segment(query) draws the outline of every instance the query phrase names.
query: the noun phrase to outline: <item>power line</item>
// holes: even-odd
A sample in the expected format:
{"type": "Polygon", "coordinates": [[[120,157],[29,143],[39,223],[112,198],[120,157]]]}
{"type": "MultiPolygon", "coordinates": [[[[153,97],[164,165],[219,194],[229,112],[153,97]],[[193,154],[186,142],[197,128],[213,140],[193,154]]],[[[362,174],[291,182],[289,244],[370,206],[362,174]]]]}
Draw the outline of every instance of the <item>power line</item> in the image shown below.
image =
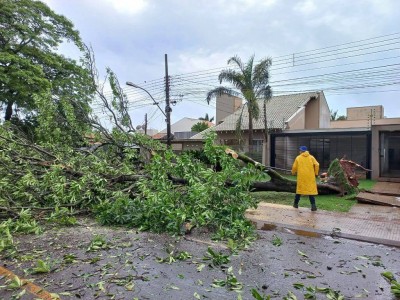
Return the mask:
{"type": "MultiPolygon", "coordinates": [[[[273,64],[271,69],[273,69],[275,64],[274,62],[279,62],[283,59],[279,60],[279,58],[283,57],[288,56],[290,55],[290,59],[292,59],[293,55],[296,57],[302,57],[299,55],[303,53],[307,53],[316,52],[311,54],[315,55],[318,54],[318,51],[329,49],[335,47],[339,47],[351,44],[359,43],[365,41],[369,41],[379,39],[385,37],[397,35],[399,37],[391,39],[385,40],[386,41],[395,40],[399,40],[400,38],[400,33],[393,33],[395,34],[385,35],[381,36],[363,40],[352,42],[337,45],[321,48],[301,52],[297,52],[290,54],[282,56],[278,56],[273,58],[272,59],[273,64]]],[[[214,73],[218,73],[222,70],[227,68],[227,66],[223,66],[225,67],[220,67],[211,69],[203,70],[192,72],[181,74],[177,74],[174,76],[187,76],[187,77],[192,74],[197,74],[208,73],[206,74],[214,73]]],[[[379,41],[377,42],[373,42],[363,45],[366,46],[372,45],[383,41],[379,41]]],[[[323,52],[319,53],[321,54],[326,54],[328,52],[327,51],[323,52]]],[[[364,48],[368,50],[368,47],[364,48]]],[[[329,52],[331,52],[334,50],[330,50],[329,52]]],[[[359,44],[358,47],[360,46],[359,44]]],[[[355,47],[357,46],[352,46],[355,47]]]]}
{"type": "MultiPolygon", "coordinates": [[[[285,78],[269,81],[275,95],[294,93],[299,93],[322,90],[331,95],[338,94],[377,93],[377,90],[368,91],[373,88],[381,88],[400,85],[398,55],[389,55],[394,51],[398,52],[400,48],[400,32],[377,37],[311,50],[280,56],[273,58],[273,64],[269,73],[274,76],[279,76],[285,78]],[[328,72],[317,74],[318,71],[333,68],[340,68],[354,66],[352,69],[345,70],[341,69],[335,72],[328,72]],[[314,72],[314,74],[287,78],[287,74],[314,72]],[[357,65],[376,64],[383,61],[387,61],[386,65],[377,65],[360,68],[356,68],[357,65]],[[351,59],[356,59],[361,61],[347,61],[351,59]],[[305,65],[313,67],[300,68],[305,65]],[[382,58],[376,55],[387,55],[382,58]],[[286,70],[281,72],[278,70],[286,70]]],[[[205,101],[206,93],[219,85],[218,78],[219,73],[227,67],[221,67],[180,74],[171,76],[171,93],[183,99],[184,103],[190,102],[206,106],[205,101]]],[[[138,90],[125,88],[124,92],[127,98],[129,111],[148,107],[152,104],[150,100],[138,90]]],[[[165,101],[164,94],[165,90],[164,79],[160,78],[145,82],[143,85],[155,98],[160,103],[165,101]]],[[[382,92],[398,92],[398,89],[382,90],[382,92]]],[[[109,92],[108,96],[112,97],[113,93],[109,92]]],[[[232,65],[228,68],[235,69],[232,65]]]]}

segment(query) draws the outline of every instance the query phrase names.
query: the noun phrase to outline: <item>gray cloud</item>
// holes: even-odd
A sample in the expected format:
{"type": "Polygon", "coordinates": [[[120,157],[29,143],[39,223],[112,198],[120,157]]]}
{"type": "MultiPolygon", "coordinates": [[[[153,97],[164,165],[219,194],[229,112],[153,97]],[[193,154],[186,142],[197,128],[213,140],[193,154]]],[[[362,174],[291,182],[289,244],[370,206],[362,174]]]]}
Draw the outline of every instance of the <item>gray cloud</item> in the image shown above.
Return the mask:
{"type": "MultiPolygon", "coordinates": [[[[184,1],[172,0],[154,1],[138,0],[134,1],[88,0],[47,0],[48,5],[54,10],[72,20],[85,42],[93,46],[98,64],[101,71],[108,65],[118,74],[121,82],[130,81],[141,83],[164,77],[164,54],[168,53],[170,75],[193,72],[226,66],[227,59],[236,54],[245,60],[254,53],[258,59],[268,56],[274,57],[337,45],[392,33],[398,31],[398,21],[400,16],[397,0],[330,0],[320,1],[312,0],[258,1],[254,0],[218,1],[198,0],[184,1]]],[[[327,93],[327,99],[331,108],[344,114],[346,106],[384,104],[387,115],[391,117],[400,116],[400,108],[390,100],[394,96],[398,97],[399,92],[385,93],[355,94],[350,92],[339,95],[327,93]]],[[[207,113],[214,115],[214,108],[201,104],[197,104],[188,97],[184,97],[182,102],[174,108],[173,120],[180,116],[199,117],[207,113]]],[[[147,112],[155,107],[149,107],[132,113],[139,119],[147,112]]],[[[301,75],[289,73],[285,75],[273,75],[273,79],[292,78],[301,75]]],[[[160,117],[151,125],[160,129],[164,127],[164,118],[160,117]]],[[[320,74],[334,71],[336,69],[320,70],[320,74]]],[[[395,85],[389,89],[400,89],[395,85]]]]}

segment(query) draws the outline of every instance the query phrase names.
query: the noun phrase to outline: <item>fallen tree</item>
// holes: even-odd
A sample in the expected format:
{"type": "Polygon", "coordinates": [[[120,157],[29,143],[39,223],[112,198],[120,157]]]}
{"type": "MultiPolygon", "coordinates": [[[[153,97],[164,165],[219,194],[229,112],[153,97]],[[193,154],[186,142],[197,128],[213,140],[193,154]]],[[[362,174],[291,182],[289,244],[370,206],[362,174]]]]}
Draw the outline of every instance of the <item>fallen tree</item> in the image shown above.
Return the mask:
{"type": "MultiPolygon", "coordinates": [[[[271,180],[264,182],[256,182],[252,183],[251,188],[251,192],[262,191],[291,192],[295,194],[297,181],[290,180],[284,177],[273,169],[262,164],[243,154],[240,154],[231,149],[228,148],[224,151],[233,158],[240,160],[248,164],[254,165],[256,168],[266,173],[270,176],[271,180]]],[[[323,184],[317,184],[318,193],[322,195],[331,194],[338,194],[343,191],[338,186],[331,184],[323,184]]]]}
{"type": "MultiPolygon", "coordinates": [[[[37,140],[32,140],[16,126],[6,122],[0,126],[0,218],[7,220],[0,224],[0,252],[11,245],[10,233],[31,233],[40,232],[40,223],[49,222],[65,225],[76,224],[75,216],[79,214],[93,214],[101,224],[124,225],[157,232],[184,233],[187,223],[192,227],[207,227],[213,230],[215,239],[231,239],[242,245],[254,238],[253,227],[244,216],[245,210],[258,206],[250,191],[279,191],[294,192],[296,183],[283,177],[273,170],[247,157],[213,143],[215,136],[208,136],[204,148],[205,162],[188,153],[177,155],[164,145],[136,132],[129,115],[126,98],[113,72],[108,69],[108,78],[112,93],[112,97],[106,97],[99,82],[93,59],[88,50],[88,66],[93,78],[92,85],[97,94],[97,99],[113,125],[110,131],[94,113],[81,113],[78,121],[75,115],[61,115],[48,95],[44,94],[38,100],[38,115],[37,140]],[[72,130],[62,133],[56,125],[61,122],[69,125],[72,130]],[[77,125],[83,122],[90,128],[89,133],[77,125]],[[270,181],[264,182],[265,172],[271,177],[270,181]],[[221,166],[218,170],[209,166],[221,166]]],[[[320,193],[338,193],[337,187],[328,185],[319,186],[320,193]]]]}

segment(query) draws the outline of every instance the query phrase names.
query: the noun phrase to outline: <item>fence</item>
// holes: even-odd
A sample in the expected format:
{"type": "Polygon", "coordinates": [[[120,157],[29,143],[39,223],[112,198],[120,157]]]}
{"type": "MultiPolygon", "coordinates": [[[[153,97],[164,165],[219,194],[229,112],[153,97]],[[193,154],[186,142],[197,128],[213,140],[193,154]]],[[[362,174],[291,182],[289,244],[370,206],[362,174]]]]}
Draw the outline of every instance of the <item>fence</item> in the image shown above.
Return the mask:
{"type": "Polygon", "coordinates": [[[370,132],[360,132],[356,133],[328,134],[330,133],[318,134],[274,135],[271,139],[271,165],[283,169],[291,169],[294,160],[299,153],[299,146],[303,145],[308,147],[309,151],[317,160],[320,164],[320,168],[321,172],[327,171],[332,160],[344,157],[357,163],[369,169],[370,167],[370,155],[371,151],[370,140],[370,132]]]}

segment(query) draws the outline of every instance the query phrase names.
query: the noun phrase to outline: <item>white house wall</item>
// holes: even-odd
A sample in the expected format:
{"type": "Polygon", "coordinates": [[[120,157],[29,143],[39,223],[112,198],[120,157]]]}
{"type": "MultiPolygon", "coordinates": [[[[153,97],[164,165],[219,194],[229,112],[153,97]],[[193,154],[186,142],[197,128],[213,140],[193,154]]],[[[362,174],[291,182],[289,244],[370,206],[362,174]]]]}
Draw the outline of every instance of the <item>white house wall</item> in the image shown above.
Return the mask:
{"type": "Polygon", "coordinates": [[[302,107],[297,111],[297,113],[290,118],[287,123],[287,130],[295,130],[304,129],[305,127],[305,109],[306,108],[302,107]]]}
{"type": "Polygon", "coordinates": [[[323,93],[319,93],[319,128],[330,128],[330,110],[327,102],[325,97],[323,93]]]}

